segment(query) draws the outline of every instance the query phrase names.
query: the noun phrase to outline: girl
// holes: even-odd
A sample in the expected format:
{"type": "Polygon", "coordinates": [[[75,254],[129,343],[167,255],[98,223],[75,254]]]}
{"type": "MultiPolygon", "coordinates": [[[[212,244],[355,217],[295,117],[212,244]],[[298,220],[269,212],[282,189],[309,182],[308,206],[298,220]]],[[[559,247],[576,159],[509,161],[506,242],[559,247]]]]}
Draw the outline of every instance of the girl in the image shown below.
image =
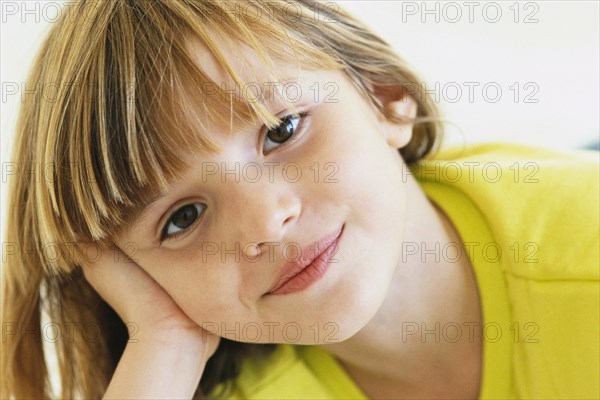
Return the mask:
{"type": "Polygon", "coordinates": [[[12,181],[2,292],[2,397],[169,398],[469,398],[598,397],[598,163],[596,153],[553,151],[503,144],[437,151],[442,133],[436,108],[416,77],[386,44],[346,13],[311,1],[249,2],[115,0],[106,2],[81,2],[69,9],[44,42],[30,77],[38,92],[23,105],[14,155],[21,172],[12,181]],[[60,374],[60,394],[52,393],[43,352],[49,326],[61,334],[56,342],[60,374]]]}

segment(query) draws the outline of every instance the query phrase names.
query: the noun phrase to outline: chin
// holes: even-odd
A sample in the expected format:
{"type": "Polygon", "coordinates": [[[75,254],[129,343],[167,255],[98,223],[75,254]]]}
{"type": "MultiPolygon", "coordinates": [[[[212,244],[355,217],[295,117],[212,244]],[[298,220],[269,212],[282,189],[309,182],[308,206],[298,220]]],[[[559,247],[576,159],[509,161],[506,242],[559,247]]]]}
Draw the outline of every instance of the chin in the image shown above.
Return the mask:
{"type": "MultiPolygon", "coordinates": [[[[380,274],[371,274],[370,279],[356,281],[350,287],[343,299],[337,302],[340,311],[337,316],[337,320],[340,327],[338,337],[340,342],[349,339],[368,326],[383,305],[389,290],[393,270],[387,271],[380,271],[380,274]]],[[[385,263],[381,263],[380,265],[385,265],[385,263]]]]}
{"type": "Polygon", "coordinates": [[[343,291],[332,298],[330,303],[321,308],[321,314],[319,320],[319,325],[321,337],[319,341],[315,343],[315,337],[307,336],[308,341],[301,344],[330,344],[342,342],[349,339],[358,333],[369,324],[383,304],[385,297],[387,287],[376,290],[372,285],[367,285],[363,283],[355,287],[347,292],[343,291]],[[335,330],[334,334],[331,333],[335,330]]]}
{"type": "Polygon", "coordinates": [[[357,334],[370,322],[382,305],[384,296],[381,290],[375,291],[371,288],[362,287],[358,290],[353,290],[351,295],[344,291],[340,291],[318,306],[313,304],[297,310],[293,313],[296,318],[290,318],[280,319],[274,318],[270,330],[263,329],[263,334],[258,342],[263,343],[273,343],[307,345],[314,345],[333,344],[342,342],[357,334]]]}

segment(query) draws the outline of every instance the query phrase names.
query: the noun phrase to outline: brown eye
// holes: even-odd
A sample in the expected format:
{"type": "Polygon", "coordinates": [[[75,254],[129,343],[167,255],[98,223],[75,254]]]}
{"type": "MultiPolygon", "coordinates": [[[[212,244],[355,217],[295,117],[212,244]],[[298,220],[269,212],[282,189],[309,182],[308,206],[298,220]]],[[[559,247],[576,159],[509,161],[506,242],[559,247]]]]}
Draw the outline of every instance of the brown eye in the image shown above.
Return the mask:
{"type": "Polygon", "coordinates": [[[279,125],[274,128],[268,130],[265,136],[265,140],[263,149],[265,153],[267,153],[290,139],[296,132],[302,120],[306,115],[306,113],[302,113],[298,115],[289,115],[284,117],[279,125]]]}
{"type": "Polygon", "coordinates": [[[188,228],[195,223],[199,216],[206,207],[203,203],[195,203],[193,204],[185,205],[173,213],[165,225],[161,237],[161,241],[167,239],[172,236],[175,236],[184,232],[188,228]]]}

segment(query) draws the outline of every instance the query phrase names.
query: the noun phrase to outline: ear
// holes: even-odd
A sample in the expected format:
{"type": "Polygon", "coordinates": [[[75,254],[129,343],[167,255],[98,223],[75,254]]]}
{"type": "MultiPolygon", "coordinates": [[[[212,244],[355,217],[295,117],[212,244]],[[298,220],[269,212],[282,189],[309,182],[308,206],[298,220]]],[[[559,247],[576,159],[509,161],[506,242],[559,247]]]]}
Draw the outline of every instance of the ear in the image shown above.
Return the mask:
{"type": "MultiPolygon", "coordinates": [[[[417,114],[417,104],[414,98],[400,90],[391,92],[389,91],[383,92],[375,89],[375,94],[381,105],[393,114],[404,117],[408,120],[412,120],[416,118],[417,114]]],[[[395,123],[388,120],[379,112],[379,121],[381,126],[381,130],[384,135],[387,142],[390,146],[396,149],[402,148],[408,144],[412,137],[413,123],[409,122],[399,123],[395,123]]]]}

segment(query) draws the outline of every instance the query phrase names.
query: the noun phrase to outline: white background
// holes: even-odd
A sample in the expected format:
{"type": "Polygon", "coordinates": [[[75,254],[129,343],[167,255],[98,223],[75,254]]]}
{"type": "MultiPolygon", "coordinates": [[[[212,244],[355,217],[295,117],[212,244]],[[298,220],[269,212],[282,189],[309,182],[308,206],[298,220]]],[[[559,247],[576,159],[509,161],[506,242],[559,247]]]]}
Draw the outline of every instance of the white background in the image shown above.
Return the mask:
{"type": "Polygon", "coordinates": [[[484,2],[473,2],[470,21],[468,2],[348,1],[345,6],[360,16],[377,32],[392,43],[399,53],[423,76],[428,88],[433,89],[439,82],[442,108],[446,116],[460,127],[468,142],[498,140],[523,142],[560,147],[576,147],[598,139],[599,131],[599,5],[598,1],[484,2]],[[494,103],[496,82],[500,87],[503,95],[494,103]],[[520,98],[516,102],[514,97],[517,92],[514,82],[518,83],[520,98]],[[468,85],[475,85],[473,95],[470,100],[468,85]],[[457,95],[456,87],[462,88],[462,96],[457,95]],[[498,8],[503,14],[496,18],[498,8]],[[487,84],[487,97],[483,88],[487,84]]]}

